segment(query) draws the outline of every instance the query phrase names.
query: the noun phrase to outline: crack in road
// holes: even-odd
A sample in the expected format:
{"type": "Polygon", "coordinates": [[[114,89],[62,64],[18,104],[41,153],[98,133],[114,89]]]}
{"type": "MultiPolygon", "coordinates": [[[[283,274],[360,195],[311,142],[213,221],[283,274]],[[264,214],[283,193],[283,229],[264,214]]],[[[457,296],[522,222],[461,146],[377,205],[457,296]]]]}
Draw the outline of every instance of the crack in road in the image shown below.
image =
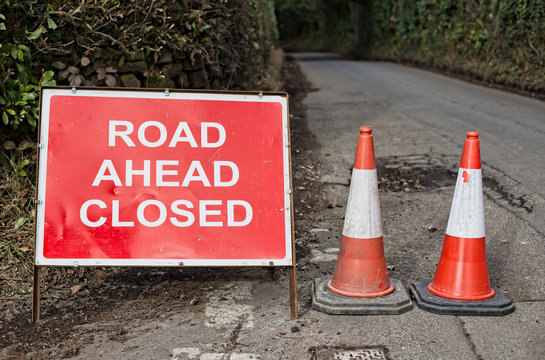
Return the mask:
{"type": "Polygon", "coordinates": [[[240,316],[237,324],[230,335],[228,345],[225,350],[225,354],[222,356],[222,360],[229,360],[233,351],[234,350],[235,350],[238,344],[237,343],[238,338],[243,327],[245,320],[246,322],[247,315],[244,315],[240,316]]]}
{"type": "Polygon", "coordinates": [[[467,330],[465,322],[460,317],[456,317],[456,319],[462,330],[462,332],[464,336],[468,342],[470,346],[472,351],[478,360],[483,360],[483,358],[477,351],[475,344],[472,339],[471,336],[467,330]]]}

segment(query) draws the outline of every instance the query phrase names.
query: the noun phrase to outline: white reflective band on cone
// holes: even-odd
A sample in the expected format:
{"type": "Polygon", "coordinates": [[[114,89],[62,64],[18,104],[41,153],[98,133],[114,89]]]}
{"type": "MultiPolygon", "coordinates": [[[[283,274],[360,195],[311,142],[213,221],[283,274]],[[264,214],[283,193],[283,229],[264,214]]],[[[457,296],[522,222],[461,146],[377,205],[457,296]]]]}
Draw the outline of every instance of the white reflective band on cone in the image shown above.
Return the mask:
{"type": "Polygon", "coordinates": [[[457,181],[446,232],[450,236],[462,238],[480,238],[485,237],[485,231],[484,212],[482,182],[482,174],[481,169],[466,169],[460,168],[458,174],[457,181]]]}
{"type": "Polygon", "coordinates": [[[343,235],[348,237],[355,238],[364,239],[381,237],[383,235],[378,189],[376,169],[370,170],[353,169],[345,219],[343,231],[343,235]]]}

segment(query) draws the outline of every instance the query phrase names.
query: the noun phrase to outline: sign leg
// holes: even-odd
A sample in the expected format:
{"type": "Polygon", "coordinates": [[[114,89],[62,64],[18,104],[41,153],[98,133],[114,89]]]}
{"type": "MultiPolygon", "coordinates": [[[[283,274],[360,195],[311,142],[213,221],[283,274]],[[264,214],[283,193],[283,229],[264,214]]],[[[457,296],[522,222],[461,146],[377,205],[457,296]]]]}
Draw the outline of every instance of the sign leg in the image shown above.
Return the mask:
{"type": "Polygon", "coordinates": [[[41,267],[35,265],[33,273],[33,288],[32,311],[32,323],[39,322],[40,318],[40,304],[41,282],[41,267]]]}
{"type": "Polygon", "coordinates": [[[289,269],[289,276],[290,298],[290,311],[291,319],[298,319],[298,305],[297,288],[296,269],[295,260],[294,263],[289,269]]]}

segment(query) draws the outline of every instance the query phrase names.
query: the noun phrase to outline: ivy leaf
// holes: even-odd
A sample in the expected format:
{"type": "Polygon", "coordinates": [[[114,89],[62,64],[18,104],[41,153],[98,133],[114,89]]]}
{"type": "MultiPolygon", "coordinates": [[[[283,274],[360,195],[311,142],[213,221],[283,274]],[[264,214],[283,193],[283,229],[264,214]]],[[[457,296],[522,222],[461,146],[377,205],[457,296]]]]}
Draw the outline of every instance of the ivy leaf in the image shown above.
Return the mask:
{"type": "Polygon", "coordinates": [[[9,119],[7,114],[4,110],[2,117],[3,119],[3,123],[6,125],[8,125],[9,121],[9,119]]]}
{"type": "Polygon", "coordinates": [[[117,67],[118,68],[122,68],[125,62],[125,57],[123,56],[118,60],[117,67]]]}
{"type": "Polygon", "coordinates": [[[51,66],[59,70],[62,70],[66,68],[66,64],[60,61],[56,61],[52,63],[51,66]]]}
{"type": "Polygon", "coordinates": [[[58,75],[58,79],[62,81],[63,80],[67,79],[70,75],[70,74],[68,70],[62,70],[64,71],[60,71],[58,75]]]}
{"type": "Polygon", "coordinates": [[[21,218],[18,218],[14,225],[14,229],[18,229],[19,228],[26,223],[27,219],[28,218],[23,217],[19,217],[21,218]]]}
{"type": "Polygon", "coordinates": [[[52,70],[44,72],[44,73],[40,82],[40,85],[43,86],[47,86],[56,85],[55,81],[53,80],[52,80],[54,73],[52,70]]]}
{"type": "Polygon", "coordinates": [[[18,150],[25,150],[34,146],[34,143],[32,141],[28,140],[22,140],[17,147],[18,150]]]}
{"type": "Polygon", "coordinates": [[[48,27],[53,30],[55,30],[57,28],[57,24],[50,18],[48,17],[47,19],[48,27]]]}
{"type": "Polygon", "coordinates": [[[84,80],[83,76],[79,75],[71,75],[69,78],[70,82],[70,86],[76,86],[76,87],[81,85],[82,84],[84,80]]]}
{"type": "MultiPolygon", "coordinates": [[[[35,119],[31,117],[27,117],[27,118],[28,123],[32,126],[33,130],[36,126],[36,121],[35,119]]],[[[36,117],[39,115],[35,114],[33,115],[36,117]]]]}
{"type": "Polygon", "coordinates": [[[42,82],[41,86],[56,86],[56,82],[53,78],[52,80],[50,80],[46,82],[42,82]]]}
{"type": "Polygon", "coordinates": [[[106,74],[106,72],[104,68],[99,68],[95,71],[97,72],[97,76],[98,80],[100,80],[104,79],[104,78],[106,74]]]}
{"type": "Polygon", "coordinates": [[[89,58],[88,58],[84,56],[85,57],[82,57],[80,62],[83,67],[84,65],[84,67],[90,64],[90,62],[89,58]]]}
{"type": "Polygon", "coordinates": [[[19,164],[17,166],[18,169],[21,169],[26,166],[30,163],[30,160],[26,159],[24,160],[19,164]]]}
{"type": "Polygon", "coordinates": [[[116,86],[117,82],[115,77],[113,75],[107,74],[105,77],[105,82],[107,86],[111,87],[116,86]]]}
{"type": "Polygon", "coordinates": [[[40,26],[39,28],[29,34],[27,37],[28,40],[34,40],[40,37],[40,36],[45,29],[43,26],[40,26]]]}
{"type": "MultiPolygon", "coordinates": [[[[31,100],[33,100],[37,97],[32,93],[21,93],[21,98],[26,101],[31,100]]],[[[0,102],[1,104],[1,99],[0,102]]]]}
{"type": "Polygon", "coordinates": [[[12,150],[16,148],[16,144],[12,141],[11,140],[7,140],[2,144],[2,148],[5,150],[12,150]]]}
{"type": "Polygon", "coordinates": [[[80,71],[79,68],[78,68],[74,66],[69,66],[67,69],[69,73],[74,75],[79,74],[80,71]]]}
{"type": "Polygon", "coordinates": [[[21,85],[25,85],[29,83],[29,74],[21,63],[18,63],[16,64],[18,71],[17,77],[21,85]]]}
{"type": "Polygon", "coordinates": [[[3,23],[0,23],[0,30],[6,30],[6,28],[5,23],[1,22],[3,23]]]}

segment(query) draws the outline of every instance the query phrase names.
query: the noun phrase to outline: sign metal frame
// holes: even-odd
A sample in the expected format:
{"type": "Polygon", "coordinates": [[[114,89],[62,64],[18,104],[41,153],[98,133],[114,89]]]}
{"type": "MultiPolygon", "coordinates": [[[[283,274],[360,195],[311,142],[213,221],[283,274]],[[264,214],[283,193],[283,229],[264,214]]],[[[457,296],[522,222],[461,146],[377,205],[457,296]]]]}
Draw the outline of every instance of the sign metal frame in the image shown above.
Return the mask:
{"type": "Polygon", "coordinates": [[[289,267],[290,314],[292,319],[298,316],[295,249],[294,237],[292,179],[288,95],[282,92],[232,91],[224,91],[124,88],[109,88],[87,87],[82,88],[60,87],[48,87],[41,87],[38,145],[36,212],[36,243],[33,282],[33,303],[32,322],[40,321],[40,294],[41,268],[47,266],[84,266],[88,267],[101,266],[146,267],[247,267],[252,266],[289,267]],[[285,257],[278,259],[96,259],[79,259],[69,258],[52,259],[43,257],[45,205],[46,200],[45,193],[47,167],[50,99],[54,95],[73,96],[84,96],[118,98],[166,99],[208,100],[250,102],[278,102],[282,104],[283,162],[283,193],[285,221],[285,257]]]}

